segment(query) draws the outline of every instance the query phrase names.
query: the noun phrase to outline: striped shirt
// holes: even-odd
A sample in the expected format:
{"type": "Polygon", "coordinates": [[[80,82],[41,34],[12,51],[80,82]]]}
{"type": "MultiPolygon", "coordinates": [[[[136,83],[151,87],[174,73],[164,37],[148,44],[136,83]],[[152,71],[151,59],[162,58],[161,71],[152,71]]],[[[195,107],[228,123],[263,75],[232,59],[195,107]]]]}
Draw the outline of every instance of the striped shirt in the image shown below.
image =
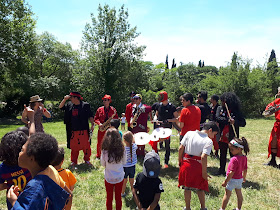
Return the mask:
{"type": "Polygon", "coordinates": [[[132,145],[132,160],[131,157],[130,148],[129,146],[125,146],[125,147],[127,158],[126,164],[123,165],[123,167],[130,167],[136,165],[137,161],[137,156],[136,154],[137,146],[134,142],[132,145]]]}

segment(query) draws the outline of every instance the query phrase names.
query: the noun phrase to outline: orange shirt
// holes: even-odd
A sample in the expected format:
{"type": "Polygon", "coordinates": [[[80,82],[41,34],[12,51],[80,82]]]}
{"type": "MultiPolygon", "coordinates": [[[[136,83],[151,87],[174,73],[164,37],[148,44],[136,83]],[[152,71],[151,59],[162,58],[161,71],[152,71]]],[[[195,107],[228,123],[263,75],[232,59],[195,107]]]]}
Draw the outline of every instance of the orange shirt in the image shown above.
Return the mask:
{"type": "Polygon", "coordinates": [[[37,174],[40,175],[46,175],[50,177],[48,178],[50,178],[57,184],[62,188],[66,187],[65,186],[65,183],[63,179],[61,177],[57,171],[53,166],[49,165],[47,168],[39,173],[37,174]]]}
{"type": "Polygon", "coordinates": [[[73,186],[74,186],[77,181],[75,177],[72,172],[68,169],[66,169],[60,168],[62,169],[58,169],[58,172],[60,176],[61,176],[64,181],[66,185],[69,189],[73,186]]]}
{"type": "Polygon", "coordinates": [[[179,121],[184,123],[184,125],[182,129],[181,130],[181,134],[179,134],[183,136],[189,131],[201,130],[200,129],[200,123],[201,115],[201,111],[198,106],[191,105],[189,106],[188,106],[183,109],[182,108],[181,114],[179,120],[179,121]]]}

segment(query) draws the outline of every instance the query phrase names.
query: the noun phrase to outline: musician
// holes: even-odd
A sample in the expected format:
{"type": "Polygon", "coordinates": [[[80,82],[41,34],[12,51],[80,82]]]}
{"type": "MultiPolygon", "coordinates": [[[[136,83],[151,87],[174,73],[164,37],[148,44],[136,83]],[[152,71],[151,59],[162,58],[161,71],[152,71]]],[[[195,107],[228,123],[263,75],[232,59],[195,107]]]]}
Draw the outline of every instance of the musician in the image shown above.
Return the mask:
{"type": "Polygon", "coordinates": [[[102,140],[104,136],[106,131],[105,127],[109,128],[110,126],[110,118],[117,119],[118,119],[118,117],[116,109],[112,106],[110,106],[111,100],[111,96],[106,94],[102,99],[103,103],[104,106],[102,106],[98,108],[94,117],[94,121],[99,127],[98,133],[97,136],[97,151],[96,158],[100,159],[101,154],[101,150],[102,140]]]}
{"type": "MultiPolygon", "coordinates": [[[[271,154],[271,159],[267,164],[267,165],[275,167],[279,167],[278,166],[276,162],[276,156],[279,157],[280,157],[280,110],[278,110],[275,112],[275,116],[276,122],[275,122],[273,127],[271,133],[268,146],[268,158],[271,154]]],[[[279,106],[280,102],[280,98],[278,98],[280,95],[280,91],[278,88],[278,92],[276,95],[276,99],[272,102],[268,104],[265,110],[271,109],[272,107],[279,106]]]]}
{"type": "MultiPolygon", "coordinates": [[[[209,117],[209,121],[213,121],[217,123],[218,125],[216,118],[217,107],[218,108],[220,106],[218,102],[219,100],[219,96],[214,94],[215,95],[212,95],[210,99],[211,105],[210,104],[211,112],[209,117]]],[[[218,158],[219,157],[218,154],[219,147],[218,143],[220,136],[218,135],[214,135],[216,136],[212,139],[214,147],[215,152],[215,156],[218,158]]]]}
{"type": "MultiPolygon", "coordinates": [[[[159,100],[160,102],[156,108],[156,114],[158,121],[162,122],[160,123],[159,123],[155,126],[157,127],[172,128],[172,122],[175,122],[178,115],[176,107],[168,101],[168,95],[166,91],[161,91],[159,94],[159,100]]],[[[168,164],[170,156],[170,137],[164,140],[165,144],[166,151],[165,156],[165,163],[163,167],[164,168],[168,168],[168,164]]]]}
{"type": "Polygon", "coordinates": [[[206,101],[207,101],[208,95],[207,91],[200,91],[197,95],[197,102],[196,106],[198,106],[200,108],[201,112],[200,129],[201,130],[203,126],[203,125],[206,121],[207,118],[208,120],[210,113],[211,115],[211,110],[209,106],[206,101]]]}
{"type": "Polygon", "coordinates": [[[84,160],[86,164],[91,165],[90,161],[91,151],[89,139],[89,129],[88,118],[91,123],[91,130],[93,131],[94,127],[94,123],[93,114],[91,110],[90,105],[86,102],[84,102],[79,92],[71,92],[70,94],[65,96],[61,102],[59,106],[60,109],[65,111],[64,114],[64,123],[66,124],[67,138],[67,144],[71,150],[71,166],[74,168],[77,163],[78,156],[81,149],[84,153],[84,160]],[[69,99],[71,100],[66,104],[66,101],[69,99]]]}
{"type": "Polygon", "coordinates": [[[129,94],[131,102],[130,103],[126,105],[125,116],[125,117],[127,121],[128,126],[128,130],[131,131],[130,122],[131,117],[132,113],[132,107],[134,103],[134,99],[133,97],[137,94],[133,91],[131,92],[129,93],[131,94],[129,94]]]}
{"type": "Polygon", "coordinates": [[[225,92],[227,93],[222,94],[220,98],[222,105],[217,108],[216,117],[217,122],[219,123],[220,133],[220,139],[219,143],[220,153],[220,167],[218,173],[215,175],[224,175],[226,174],[225,169],[226,163],[226,159],[229,141],[233,139],[235,136],[232,126],[233,125],[234,125],[236,133],[238,139],[239,137],[239,127],[245,127],[246,123],[246,121],[241,111],[241,106],[239,98],[237,97],[235,93],[229,92],[225,92]],[[229,117],[225,106],[225,102],[227,104],[231,117],[229,117]]]}
{"type": "MultiPolygon", "coordinates": [[[[148,116],[151,111],[151,107],[147,105],[142,103],[142,97],[140,94],[136,94],[133,98],[134,99],[134,103],[132,107],[132,115],[130,123],[131,126],[133,126],[133,122],[135,119],[136,125],[136,126],[132,128],[131,132],[134,134],[140,132],[148,132],[147,125],[148,116]]],[[[136,152],[138,156],[145,156],[145,145],[139,145],[137,150],[136,152]]]]}
{"type": "Polygon", "coordinates": [[[200,130],[201,110],[196,106],[192,104],[193,102],[193,95],[190,93],[185,93],[180,97],[181,101],[181,102],[184,107],[181,112],[179,119],[177,118],[176,122],[181,129],[180,137],[180,141],[181,141],[185,134],[189,131],[191,131],[200,130]]]}

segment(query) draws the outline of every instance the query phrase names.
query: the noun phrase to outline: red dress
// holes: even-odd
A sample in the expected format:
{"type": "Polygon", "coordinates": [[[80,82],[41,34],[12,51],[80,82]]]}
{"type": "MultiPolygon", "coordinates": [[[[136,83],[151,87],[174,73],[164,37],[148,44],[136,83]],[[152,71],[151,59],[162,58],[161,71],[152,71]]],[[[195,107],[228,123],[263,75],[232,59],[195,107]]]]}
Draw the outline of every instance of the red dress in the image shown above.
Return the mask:
{"type": "MultiPolygon", "coordinates": [[[[279,109],[276,113],[275,111],[275,116],[276,122],[275,122],[273,127],[271,133],[268,146],[268,157],[270,156],[271,152],[271,142],[274,136],[276,135],[277,139],[277,157],[280,157],[280,111],[279,109]]],[[[267,105],[266,109],[264,110],[268,110],[269,107],[275,105],[273,104],[279,105],[280,103],[280,98],[276,99],[274,101],[267,105]]]]}

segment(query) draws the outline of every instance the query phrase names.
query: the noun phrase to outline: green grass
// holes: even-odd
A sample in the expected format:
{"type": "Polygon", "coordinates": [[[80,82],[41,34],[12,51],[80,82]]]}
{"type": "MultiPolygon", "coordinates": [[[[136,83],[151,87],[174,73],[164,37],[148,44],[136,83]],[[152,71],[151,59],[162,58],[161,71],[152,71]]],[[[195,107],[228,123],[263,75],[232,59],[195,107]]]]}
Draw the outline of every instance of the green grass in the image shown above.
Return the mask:
{"type": "MultiPolygon", "coordinates": [[[[267,145],[270,133],[274,122],[273,118],[267,119],[247,119],[247,127],[240,129],[240,136],[245,136],[249,143],[251,151],[248,157],[248,171],[247,180],[242,191],[244,198],[242,209],[280,209],[280,189],[279,174],[280,170],[262,165],[268,161],[267,156],[267,145]]],[[[105,209],[106,195],[103,172],[104,168],[100,166],[99,160],[95,159],[96,149],[96,143],[97,127],[94,132],[92,144],[92,154],[91,161],[95,167],[91,169],[82,164],[78,166],[78,170],[73,172],[78,181],[74,190],[73,209],[105,209]]],[[[178,183],[178,171],[179,171],[177,159],[178,153],[179,140],[176,135],[176,131],[173,131],[174,137],[171,138],[171,149],[170,168],[161,170],[160,177],[163,183],[165,192],[161,194],[160,204],[162,209],[182,209],[184,205],[183,191],[177,187],[178,183]]],[[[209,183],[210,192],[206,196],[206,206],[210,209],[220,209],[222,198],[224,194],[224,189],[221,185],[225,177],[213,176],[218,169],[219,165],[219,160],[208,157],[208,174],[212,177],[209,183]]],[[[66,148],[66,134],[63,122],[56,122],[52,123],[44,123],[44,127],[46,132],[51,134],[56,137],[60,145],[66,148]]],[[[135,205],[127,184],[128,196],[123,199],[123,209],[135,209],[135,205]]],[[[15,129],[18,125],[0,125],[0,134],[1,138],[7,132],[15,129]]],[[[226,209],[234,209],[237,205],[236,194],[233,192],[232,196],[226,209]]],[[[195,193],[193,193],[191,203],[192,209],[200,209],[198,198],[195,193]]],[[[6,209],[5,198],[5,192],[2,191],[0,195],[0,209],[6,209]]],[[[63,167],[67,168],[70,163],[70,150],[66,149],[66,155],[63,167]]],[[[142,171],[142,164],[138,162],[136,168],[137,173],[142,171]]],[[[163,163],[165,151],[160,151],[161,162],[163,163]]],[[[81,150],[79,158],[79,163],[83,163],[83,155],[81,150]]],[[[146,146],[147,151],[151,150],[151,146],[146,146]]]]}

